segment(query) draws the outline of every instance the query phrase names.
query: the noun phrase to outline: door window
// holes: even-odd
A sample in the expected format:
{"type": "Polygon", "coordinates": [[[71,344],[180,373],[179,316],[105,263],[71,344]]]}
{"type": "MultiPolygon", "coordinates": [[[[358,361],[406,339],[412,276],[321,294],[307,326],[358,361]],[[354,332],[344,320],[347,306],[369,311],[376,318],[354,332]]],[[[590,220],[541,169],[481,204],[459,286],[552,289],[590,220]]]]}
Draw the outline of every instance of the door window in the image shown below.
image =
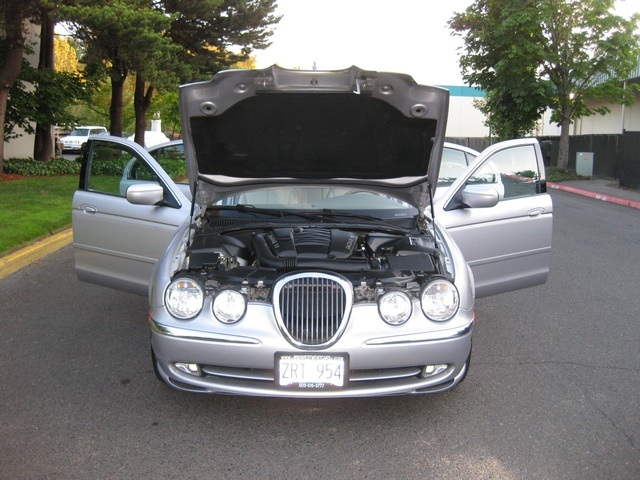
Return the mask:
{"type": "MultiPolygon", "coordinates": [[[[134,150],[120,144],[106,141],[93,141],[88,153],[89,157],[86,165],[86,172],[81,189],[93,192],[124,197],[129,187],[135,184],[152,184],[161,185],[165,192],[165,204],[172,206],[176,204],[169,190],[160,177],[148,163],[134,150]]],[[[173,161],[164,169],[173,180],[183,180],[186,176],[186,166],[183,161],[173,161]]]]}
{"type": "Polygon", "coordinates": [[[470,177],[467,184],[489,184],[495,186],[501,201],[513,198],[526,197],[539,193],[539,187],[540,173],[535,150],[532,145],[525,145],[499,151],[492,155],[490,161],[487,162],[470,177]]]}
{"type": "Polygon", "coordinates": [[[89,153],[89,158],[84,185],[84,189],[89,191],[107,194],[122,196],[126,196],[126,186],[122,183],[129,179],[132,171],[138,171],[132,166],[139,162],[135,155],[120,145],[101,142],[96,141],[92,143],[89,153]]]}

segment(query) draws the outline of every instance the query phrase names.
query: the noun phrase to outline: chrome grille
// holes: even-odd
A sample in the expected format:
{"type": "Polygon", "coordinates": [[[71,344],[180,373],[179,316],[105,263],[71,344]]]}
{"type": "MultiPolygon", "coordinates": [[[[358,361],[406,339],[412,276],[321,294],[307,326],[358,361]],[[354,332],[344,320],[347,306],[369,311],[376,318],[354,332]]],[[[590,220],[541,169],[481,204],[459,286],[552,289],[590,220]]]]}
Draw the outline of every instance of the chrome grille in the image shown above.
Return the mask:
{"type": "Polygon", "coordinates": [[[336,341],[342,331],[352,304],[352,298],[350,284],[343,279],[322,273],[306,273],[293,275],[285,278],[276,285],[274,302],[276,311],[276,315],[285,333],[292,343],[305,346],[325,346],[336,341]]]}

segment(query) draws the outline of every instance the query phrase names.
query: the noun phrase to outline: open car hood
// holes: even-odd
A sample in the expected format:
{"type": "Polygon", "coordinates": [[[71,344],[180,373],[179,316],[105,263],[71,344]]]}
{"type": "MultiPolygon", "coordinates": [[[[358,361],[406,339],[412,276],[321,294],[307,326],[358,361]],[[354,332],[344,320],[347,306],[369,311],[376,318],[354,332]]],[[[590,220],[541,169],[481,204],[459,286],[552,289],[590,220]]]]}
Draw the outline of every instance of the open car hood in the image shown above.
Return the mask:
{"type": "Polygon", "coordinates": [[[274,66],[261,70],[232,70],[220,72],[209,81],[185,85],[180,88],[180,110],[191,191],[202,208],[234,193],[279,184],[347,185],[395,196],[424,211],[429,199],[429,183],[435,188],[444,141],[449,97],[447,89],[418,85],[409,75],[368,71],[354,67],[338,71],[299,71],[274,66]]]}

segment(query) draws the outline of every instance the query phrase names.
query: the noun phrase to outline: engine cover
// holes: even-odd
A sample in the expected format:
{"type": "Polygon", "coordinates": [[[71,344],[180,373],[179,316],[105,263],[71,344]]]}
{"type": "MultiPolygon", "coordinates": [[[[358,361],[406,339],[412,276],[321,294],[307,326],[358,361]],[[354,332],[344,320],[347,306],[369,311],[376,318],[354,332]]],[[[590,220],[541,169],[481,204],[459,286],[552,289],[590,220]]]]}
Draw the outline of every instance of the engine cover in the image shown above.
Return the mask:
{"type": "Polygon", "coordinates": [[[279,258],[294,257],[313,259],[346,259],[351,258],[358,244],[358,236],[354,233],[336,229],[310,228],[305,229],[299,228],[277,228],[262,235],[274,255],[279,258]]]}

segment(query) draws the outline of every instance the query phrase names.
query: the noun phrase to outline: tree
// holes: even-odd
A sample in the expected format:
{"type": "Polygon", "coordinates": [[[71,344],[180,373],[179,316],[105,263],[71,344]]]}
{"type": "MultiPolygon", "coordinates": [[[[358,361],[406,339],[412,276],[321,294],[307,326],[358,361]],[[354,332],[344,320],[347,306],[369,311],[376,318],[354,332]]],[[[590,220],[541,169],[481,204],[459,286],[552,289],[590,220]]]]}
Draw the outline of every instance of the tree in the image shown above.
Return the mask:
{"type": "Polygon", "coordinates": [[[3,61],[0,70],[0,121],[2,144],[0,155],[0,173],[4,156],[4,141],[19,136],[15,131],[16,127],[21,127],[26,133],[35,134],[34,157],[39,160],[49,160],[53,155],[52,124],[69,122],[71,118],[66,111],[69,103],[83,95],[88,84],[81,82],[79,75],[71,73],[56,73],[53,68],[54,55],[53,50],[54,7],[45,0],[36,0],[16,2],[0,0],[0,18],[4,18],[4,28],[0,28],[5,34],[0,41],[0,57],[3,61]],[[32,45],[27,44],[24,33],[28,22],[41,25],[39,60],[38,69],[31,66],[25,59],[25,54],[32,53],[32,45]]]}
{"type": "Polygon", "coordinates": [[[6,137],[5,126],[5,120],[10,89],[16,81],[21,71],[25,49],[24,22],[35,10],[35,2],[23,1],[0,0],[0,32],[2,36],[0,40],[0,173],[3,173],[4,149],[4,142],[6,137]]]}
{"type": "Polygon", "coordinates": [[[197,2],[186,2],[179,0],[164,0],[157,2],[156,7],[171,19],[171,25],[164,38],[172,41],[177,55],[174,59],[169,49],[154,51],[154,55],[133,67],[136,71],[136,84],[134,102],[136,117],[135,141],[143,145],[146,115],[150,108],[154,89],[159,86],[161,90],[174,90],[176,86],[171,80],[180,79],[181,83],[200,79],[204,76],[211,76],[218,71],[250,60],[250,54],[253,49],[264,48],[269,45],[267,39],[272,33],[269,26],[278,22],[279,18],[272,15],[276,0],[201,0],[197,2]]]}
{"type": "Polygon", "coordinates": [[[55,71],[66,72],[79,74],[80,72],[76,48],[72,39],[65,37],[55,36],[54,41],[55,71]]]}
{"type": "Polygon", "coordinates": [[[163,0],[163,9],[173,17],[168,34],[176,44],[182,47],[179,57],[183,67],[179,74],[181,82],[197,81],[212,76],[218,71],[249,60],[253,50],[266,48],[270,44],[269,39],[273,32],[272,27],[278,23],[281,17],[274,15],[276,0],[203,0],[195,2],[186,2],[182,0],[163,0]]]}
{"type": "Polygon", "coordinates": [[[178,101],[178,89],[165,89],[167,90],[158,92],[154,99],[154,111],[158,113],[162,121],[163,128],[165,132],[172,132],[168,137],[173,138],[181,131],[181,128],[178,101]]]}
{"type": "Polygon", "coordinates": [[[46,68],[36,68],[25,63],[22,68],[18,80],[11,86],[4,123],[6,140],[19,137],[15,127],[20,127],[27,133],[36,135],[34,146],[34,158],[43,161],[50,160],[53,155],[53,140],[51,136],[51,125],[62,125],[73,123],[75,117],[69,112],[69,106],[73,101],[84,97],[87,93],[87,84],[76,73],[59,72],[46,68]],[[49,148],[40,149],[41,155],[35,156],[38,149],[38,127],[47,130],[45,137],[49,148]]]}
{"type": "MultiPolygon", "coordinates": [[[[178,91],[174,88],[169,89],[164,89],[154,96],[154,111],[158,113],[162,121],[163,126],[166,131],[171,131],[171,138],[180,132],[180,119],[178,103],[178,91]]],[[[232,65],[231,68],[246,69],[252,69],[256,67],[256,58],[252,55],[249,59],[232,65]]]]}
{"type": "Polygon", "coordinates": [[[486,94],[485,100],[476,103],[478,107],[487,117],[486,123],[497,137],[504,139],[522,137],[532,130],[544,110],[546,100],[544,87],[540,88],[536,73],[536,63],[530,59],[541,57],[542,34],[539,29],[538,13],[533,7],[536,1],[493,0],[488,2],[477,2],[469,7],[466,12],[456,14],[449,24],[456,34],[465,35],[466,53],[459,59],[465,80],[484,89],[486,94]],[[522,8],[525,4],[530,8],[522,8]]]}
{"type": "Polygon", "coordinates": [[[568,164],[569,127],[575,118],[609,111],[607,107],[589,107],[587,101],[594,100],[615,103],[630,103],[634,94],[622,83],[635,67],[639,52],[639,37],[634,33],[640,16],[624,19],[612,13],[614,0],[477,0],[465,11],[454,15],[449,24],[455,34],[463,38],[466,52],[459,57],[464,80],[488,92],[488,99],[484,110],[502,135],[520,136],[532,126],[532,119],[539,119],[542,109],[551,108],[552,119],[560,125],[561,131],[558,166],[565,169],[568,164]]]}
{"type": "MultiPolygon", "coordinates": [[[[50,73],[50,77],[55,77],[54,36],[55,21],[52,8],[41,6],[38,13],[41,27],[39,60],[38,67],[44,74],[43,78],[47,78],[46,74],[50,73]]],[[[40,121],[37,122],[35,131],[34,152],[34,159],[42,161],[50,160],[55,154],[53,133],[52,128],[53,124],[51,116],[45,117],[40,115],[40,121]]],[[[40,85],[38,91],[38,96],[43,100],[49,95],[48,91],[42,88],[45,85],[40,85]]]]}
{"type": "Polygon", "coordinates": [[[238,61],[247,60],[253,48],[264,48],[271,33],[268,27],[280,19],[271,14],[275,7],[275,0],[202,0],[198,1],[170,0],[83,0],[73,7],[63,9],[65,19],[71,23],[71,30],[78,41],[82,43],[86,53],[83,60],[91,71],[104,69],[110,77],[112,88],[110,119],[110,132],[115,135],[122,134],[122,94],[126,79],[131,74],[135,74],[134,106],[136,114],[136,141],[142,144],[147,115],[155,89],[175,89],[180,81],[187,81],[209,75],[238,61]]]}
{"type": "Polygon", "coordinates": [[[89,72],[105,71],[111,80],[110,131],[111,135],[122,136],[123,91],[129,73],[142,65],[154,62],[160,54],[165,58],[170,58],[172,53],[172,44],[163,34],[169,26],[170,19],[160,11],[150,8],[150,2],[143,0],[106,0],[102,1],[86,1],[61,9],[62,16],[67,21],[75,38],[82,43],[86,53],[83,58],[89,72]]]}
{"type": "MultiPolygon", "coordinates": [[[[76,103],[73,107],[73,113],[86,125],[108,125],[110,122],[110,113],[112,101],[112,89],[110,80],[107,76],[99,82],[95,91],[92,91],[90,96],[85,100],[76,103]]],[[[129,77],[125,80],[123,87],[122,108],[122,118],[121,122],[123,131],[122,136],[135,130],[135,114],[133,110],[133,101],[135,85],[135,80],[129,77]]]]}

